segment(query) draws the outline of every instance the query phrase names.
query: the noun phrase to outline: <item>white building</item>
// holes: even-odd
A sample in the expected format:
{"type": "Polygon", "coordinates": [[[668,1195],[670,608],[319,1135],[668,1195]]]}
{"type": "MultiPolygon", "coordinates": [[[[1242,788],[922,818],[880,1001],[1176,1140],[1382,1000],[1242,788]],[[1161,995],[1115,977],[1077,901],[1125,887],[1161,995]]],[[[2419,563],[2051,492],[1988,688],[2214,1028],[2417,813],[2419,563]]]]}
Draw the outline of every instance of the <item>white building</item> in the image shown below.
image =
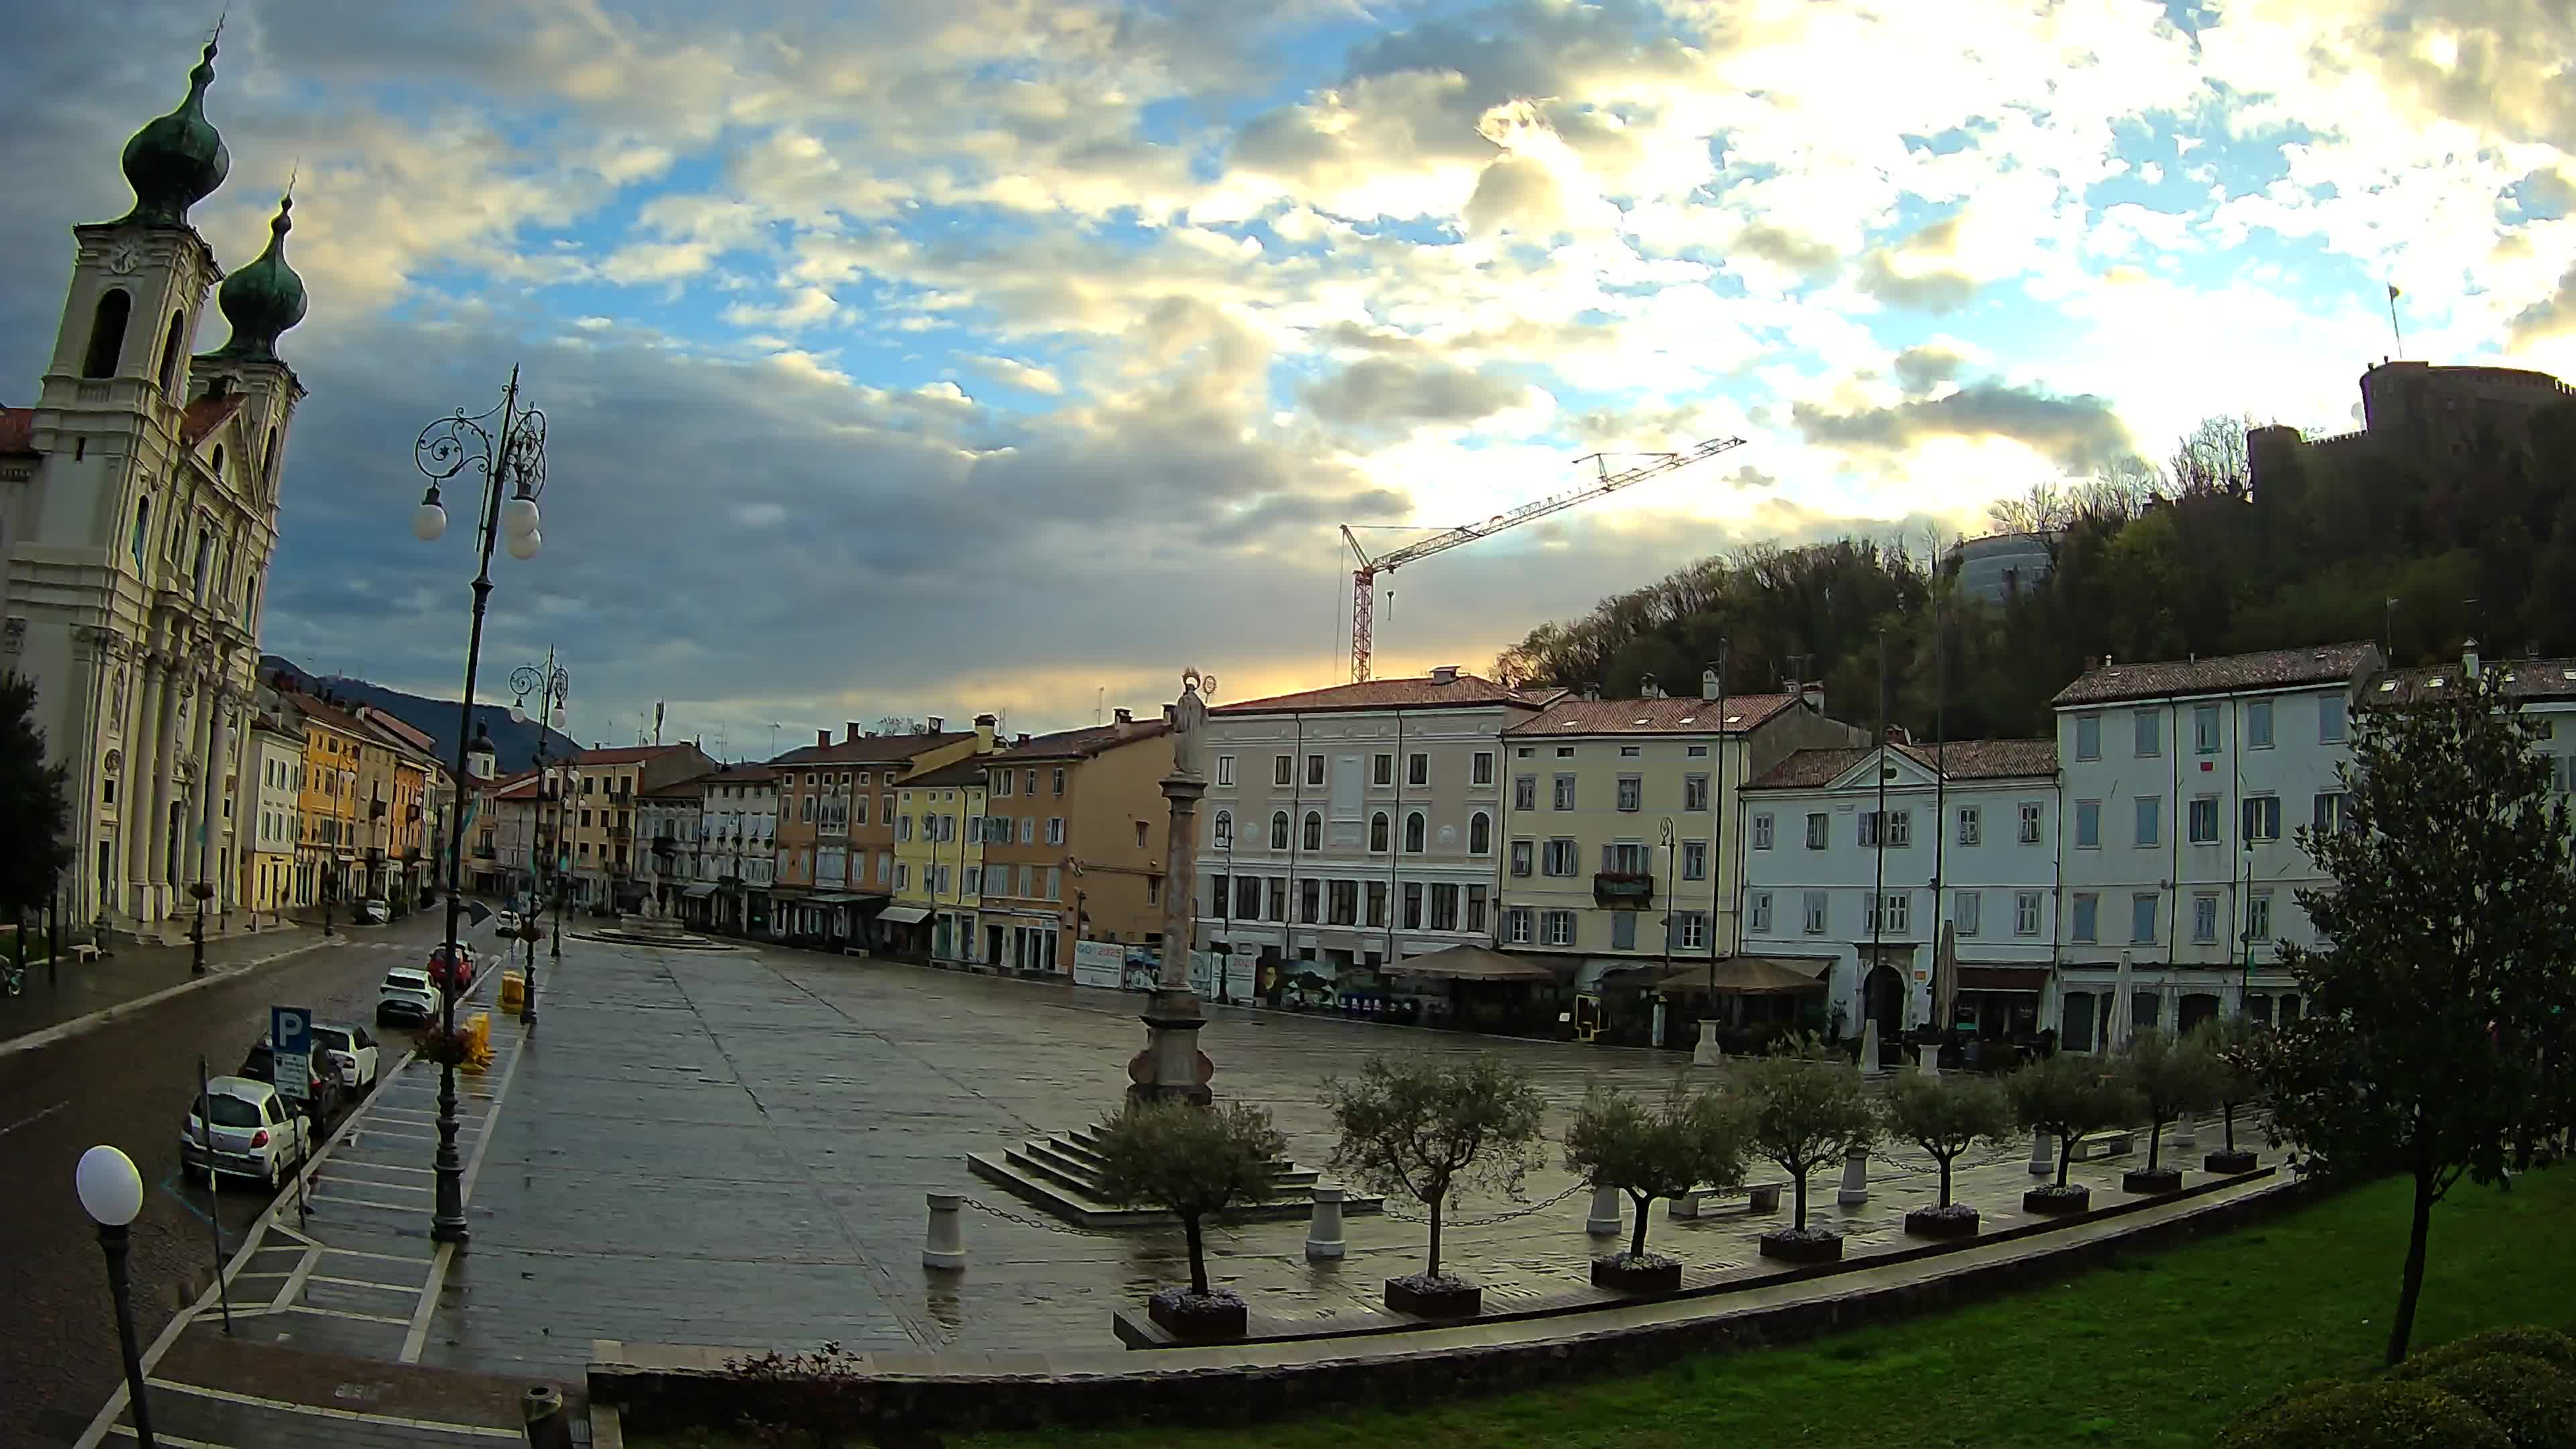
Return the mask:
{"type": "Polygon", "coordinates": [[[705,876],[703,808],[705,788],[702,776],[679,781],[639,794],[636,804],[639,858],[658,911],[676,916],[696,885],[703,881],[707,888],[694,898],[704,900],[713,895],[713,881],[705,876]]]}
{"type": "Polygon", "coordinates": [[[1228,882],[1231,889],[1196,902],[1197,940],[1330,978],[1344,989],[1375,989],[1378,967],[1459,944],[1491,944],[1501,858],[1502,734],[1563,692],[1518,690],[1444,666],[1421,678],[1377,680],[1219,706],[1208,717],[1210,788],[1201,806],[1200,872],[1228,882]]]}
{"type": "Polygon", "coordinates": [[[2276,962],[2279,943],[2317,944],[2294,894],[2323,880],[2293,836],[2300,825],[2331,825],[2341,817],[2337,767],[2347,759],[2351,712],[2377,681],[2384,663],[2376,644],[2359,643],[2147,664],[2096,663],[2055,697],[2063,787],[2059,845],[2064,897],[2057,999],[2049,1012],[2066,1049],[2097,1050],[2117,1013],[2125,963],[2128,1023],[2184,1028],[2241,1006],[2259,1021],[2296,1012],[2295,984],[2276,962]]]}
{"type": "Polygon", "coordinates": [[[187,214],[225,180],[230,160],[203,108],[216,48],[210,42],[179,108],[147,124],[125,147],[121,162],[137,203],[116,221],[78,227],[63,318],[33,408],[0,410],[0,563],[6,563],[0,667],[31,677],[38,688],[37,723],[71,782],[78,861],[65,884],[73,913],[141,928],[173,916],[202,872],[224,906],[237,901],[235,865],[251,814],[242,764],[266,571],[276,542],[277,493],[286,435],[304,390],[274,348],[306,310],[304,287],[282,256],[289,214],[281,203],[266,252],[227,276],[187,214]],[[194,350],[217,281],[230,340],[210,353],[194,350]]]}
{"type": "Polygon", "coordinates": [[[2056,749],[2048,740],[1999,740],[1799,750],[1743,789],[1747,877],[1743,950],[1815,976],[1824,984],[1825,1016],[1845,1035],[1877,1020],[1883,1042],[1932,1018],[1941,923],[1954,924],[1959,976],[1953,1025],[1991,1037],[2038,1031],[2053,957],[2058,842],[2056,749]]]}
{"type": "Polygon", "coordinates": [[[767,764],[727,764],[701,778],[706,788],[701,814],[705,833],[698,886],[714,886],[702,899],[708,901],[709,924],[733,931],[747,930],[749,897],[756,892],[764,897],[774,883],[773,867],[777,818],[777,786],[775,774],[767,764]]]}
{"type": "Polygon", "coordinates": [[[250,828],[243,879],[242,902],[255,912],[278,913],[312,904],[297,894],[296,847],[302,838],[301,792],[304,786],[306,741],[299,726],[289,724],[280,714],[261,710],[252,720],[246,761],[253,783],[250,828]]]}

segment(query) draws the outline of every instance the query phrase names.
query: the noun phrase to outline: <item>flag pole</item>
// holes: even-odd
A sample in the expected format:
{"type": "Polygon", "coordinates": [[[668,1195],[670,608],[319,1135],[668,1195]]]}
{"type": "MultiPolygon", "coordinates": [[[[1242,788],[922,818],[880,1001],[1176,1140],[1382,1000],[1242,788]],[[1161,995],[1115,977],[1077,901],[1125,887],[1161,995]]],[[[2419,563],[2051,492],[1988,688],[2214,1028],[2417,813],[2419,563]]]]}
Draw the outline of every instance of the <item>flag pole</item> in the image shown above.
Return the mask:
{"type": "Polygon", "coordinates": [[[2404,355],[2403,337],[2398,315],[2397,302],[2401,295],[2400,289],[2394,283],[2387,286],[2389,312],[2398,358],[2402,359],[2404,355]]]}

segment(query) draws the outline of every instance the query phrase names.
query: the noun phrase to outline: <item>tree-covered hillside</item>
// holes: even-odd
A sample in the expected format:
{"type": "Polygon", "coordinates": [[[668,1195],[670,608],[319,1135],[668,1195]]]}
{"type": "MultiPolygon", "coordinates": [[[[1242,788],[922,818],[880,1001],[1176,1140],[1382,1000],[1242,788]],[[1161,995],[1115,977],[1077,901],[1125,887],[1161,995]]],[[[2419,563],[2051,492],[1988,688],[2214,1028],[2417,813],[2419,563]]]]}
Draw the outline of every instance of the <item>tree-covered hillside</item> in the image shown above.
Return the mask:
{"type": "Polygon", "coordinates": [[[2576,652],[2576,401],[2542,410],[2519,436],[2491,435],[2433,467],[2370,449],[2301,450],[2285,474],[2252,488],[2243,422],[2213,418],[2183,438],[2165,465],[2136,460],[2073,485],[2045,485],[1991,510],[1996,530],[2040,532],[2052,539],[2053,571],[2000,609],[1962,596],[1942,566],[1939,541],[1850,539],[1794,549],[1762,545],[1703,560],[1568,622],[1543,625],[1499,657],[1497,677],[1633,696],[1647,674],[1669,693],[1690,693],[1727,639],[1730,691],[1765,692],[1788,678],[1822,682],[1837,716],[1868,724],[1876,710],[1880,636],[1884,635],[1893,720],[1929,738],[1936,713],[1936,659],[1946,659],[1945,733],[1952,739],[2050,734],[2047,701],[2095,655],[2144,660],[2380,638],[2400,664],[2455,656],[2463,637],[2480,638],[2490,656],[2576,652]]]}

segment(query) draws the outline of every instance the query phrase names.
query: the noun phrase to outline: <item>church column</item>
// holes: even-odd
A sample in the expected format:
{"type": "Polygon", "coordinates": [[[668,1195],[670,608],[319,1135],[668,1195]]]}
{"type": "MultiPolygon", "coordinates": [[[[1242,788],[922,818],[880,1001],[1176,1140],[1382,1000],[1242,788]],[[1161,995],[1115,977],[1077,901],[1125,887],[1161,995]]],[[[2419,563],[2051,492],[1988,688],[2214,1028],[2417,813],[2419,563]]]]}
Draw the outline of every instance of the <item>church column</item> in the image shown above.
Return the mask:
{"type": "Polygon", "coordinates": [[[199,666],[193,672],[194,688],[188,727],[178,747],[192,784],[183,800],[177,850],[169,877],[173,890],[171,909],[174,913],[195,908],[184,887],[199,879],[206,849],[204,829],[213,787],[205,772],[214,718],[220,706],[214,682],[199,666]]]}
{"type": "Polygon", "coordinates": [[[197,834],[188,862],[188,880],[220,885],[222,874],[216,858],[222,848],[221,832],[225,766],[224,743],[228,733],[230,704],[227,687],[211,678],[200,688],[203,706],[195,739],[198,787],[195,809],[197,834]]]}
{"type": "Polygon", "coordinates": [[[157,919],[161,912],[159,890],[166,866],[166,822],[171,793],[172,752],[181,683],[176,662],[165,655],[154,655],[147,663],[149,703],[138,725],[136,747],[129,762],[133,843],[137,871],[133,912],[138,922],[157,919]]]}
{"type": "Polygon", "coordinates": [[[175,879],[174,849],[172,816],[179,799],[178,766],[182,753],[185,733],[195,714],[193,683],[187,665],[175,657],[168,661],[159,728],[154,741],[153,809],[150,816],[151,854],[148,918],[165,919],[172,911],[171,885],[175,879]]]}

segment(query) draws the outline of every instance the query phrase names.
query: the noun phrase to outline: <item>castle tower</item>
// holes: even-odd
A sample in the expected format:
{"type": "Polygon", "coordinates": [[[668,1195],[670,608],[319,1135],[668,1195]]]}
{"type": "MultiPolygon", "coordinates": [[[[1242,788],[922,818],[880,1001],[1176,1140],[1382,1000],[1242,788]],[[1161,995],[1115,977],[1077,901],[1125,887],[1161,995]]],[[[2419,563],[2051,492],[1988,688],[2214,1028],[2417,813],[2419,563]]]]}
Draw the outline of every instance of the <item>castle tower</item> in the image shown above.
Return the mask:
{"type": "Polygon", "coordinates": [[[149,122],[127,142],[120,159],[136,202],[119,220],[79,226],[63,317],[35,407],[0,419],[0,462],[0,547],[7,605],[0,666],[33,677],[50,754],[67,767],[80,857],[62,884],[68,911],[145,932],[196,905],[190,886],[206,881],[216,911],[238,899],[253,815],[237,806],[264,577],[275,543],[278,468],[300,385],[275,351],[278,337],[304,315],[304,288],[283,257],[290,214],[281,204],[267,252],[228,281],[188,214],[224,181],[231,159],[205,108],[218,47],[209,42],[176,109],[149,122]],[[219,280],[233,339],[213,354],[195,355],[209,293],[219,280]]]}

